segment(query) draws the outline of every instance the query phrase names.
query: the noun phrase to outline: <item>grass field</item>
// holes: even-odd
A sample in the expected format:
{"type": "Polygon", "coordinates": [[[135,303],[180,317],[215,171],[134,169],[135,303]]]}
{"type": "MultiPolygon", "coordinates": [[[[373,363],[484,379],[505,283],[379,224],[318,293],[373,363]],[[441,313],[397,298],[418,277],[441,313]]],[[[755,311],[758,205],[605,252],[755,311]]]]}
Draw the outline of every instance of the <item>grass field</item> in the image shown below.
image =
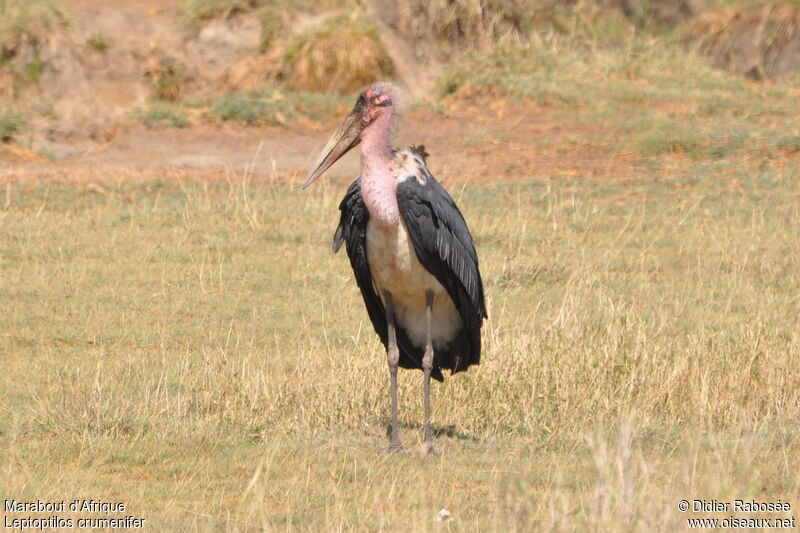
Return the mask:
{"type": "MultiPolygon", "coordinates": [[[[163,182],[108,188],[71,186],[9,187],[2,217],[2,346],[5,371],[2,378],[3,497],[54,499],[91,497],[123,502],[159,530],[277,529],[324,530],[675,530],[685,519],[674,507],[681,498],[759,498],[798,502],[800,376],[798,358],[800,189],[797,170],[767,170],[732,181],[712,175],[648,176],[624,185],[582,180],[455,186],[482,256],[490,306],[483,365],[436,388],[434,419],[442,457],[426,460],[376,454],[385,437],[387,407],[385,358],[365,316],[345,258],[331,255],[328,249],[341,182],[304,192],[278,184],[179,184],[163,182]],[[455,516],[449,527],[432,521],[442,507],[455,516]]],[[[403,434],[412,447],[420,440],[421,374],[405,372],[401,380],[403,434]]]]}
{"type": "MultiPolygon", "coordinates": [[[[329,253],[345,180],[341,176],[300,192],[298,175],[245,174],[217,182],[180,181],[166,171],[163,180],[137,183],[39,183],[11,180],[0,189],[0,399],[0,499],[58,501],[84,498],[122,503],[152,531],[684,531],[689,517],[797,517],[800,500],[800,273],[800,135],[796,85],[757,84],[711,69],[659,41],[637,41],[629,50],[587,49],[554,39],[471,59],[441,80],[454,108],[473,98],[507,99],[530,108],[530,121],[548,118],[590,125],[573,135],[565,160],[598,145],[621,171],[613,180],[545,174],[515,165],[516,150],[538,149],[553,139],[481,136],[466,138],[456,151],[491,142],[498,171],[491,181],[470,173],[440,176],[459,203],[477,241],[489,306],[482,365],[433,387],[433,418],[439,458],[377,454],[387,441],[388,376],[383,349],[373,333],[345,256],[329,253]],[[681,513],[677,506],[681,499],[789,501],[788,513],[681,513]],[[434,520],[441,508],[452,513],[449,521],[434,520]]],[[[401,432],[408,448],[421,445],[422,374],[405,371],[400,376],[401,432]]]]}

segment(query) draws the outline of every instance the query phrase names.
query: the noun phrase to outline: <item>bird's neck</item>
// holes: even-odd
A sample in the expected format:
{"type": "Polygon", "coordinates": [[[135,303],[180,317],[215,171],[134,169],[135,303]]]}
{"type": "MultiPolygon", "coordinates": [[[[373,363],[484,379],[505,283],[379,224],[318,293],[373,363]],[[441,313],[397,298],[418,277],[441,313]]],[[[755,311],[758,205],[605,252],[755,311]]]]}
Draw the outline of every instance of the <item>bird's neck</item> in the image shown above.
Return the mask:
{"type": "Polygon", "coordinates": [[[392,160],[391,145],[396,118],[391,114],[387,113],[376,119],[362,135],[361,146],[361,194],[371,219],[386,227],[393,227],[397,225],[400,219],[400,215],[396,192],[396,179],[392,171],[392,160]]]}

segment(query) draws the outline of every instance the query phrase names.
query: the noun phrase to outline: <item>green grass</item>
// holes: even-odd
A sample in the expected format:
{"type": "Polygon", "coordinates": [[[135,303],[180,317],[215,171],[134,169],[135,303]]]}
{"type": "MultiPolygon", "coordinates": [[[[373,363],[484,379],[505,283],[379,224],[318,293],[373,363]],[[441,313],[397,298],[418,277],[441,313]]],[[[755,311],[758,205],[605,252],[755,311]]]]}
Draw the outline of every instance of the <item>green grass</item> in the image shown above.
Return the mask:
{"type": "Polygon", "coordinates": [[[800,152],[800,135],[786,135],[788,136],[783,136],[778,139],[776,145],[777,147],[788,151],[795,152],[800,152]]]}
{"type": "Polygon", "coordinates": [[[618,149],[628,149],[644,157],[681,154],[697,159],[716,158],[739,152],[762,155],[772,151],[783,142],[799,134],[795,110],[800,87],[792,84],[772,85],[751,82],[740,76],[710,67],[703,58],[687,52],[665,37],[637,37],[622,46],[603,45],[571,36],[555,36],[548,40],[538,39],[525,46],[504,46],[486,54],[475,55],[456,65],[441,78],[440,89],[443,94],[454,94],[459,97],[494,96],[534,102],[540,107],[553,109],[567,117],[601,126],[616,140],[618,149]]]}
{"type": "Polygon", "coordinates": [[[54,25],[66,23],[68,19],[68,14],[59,0],[0,0],[0,44],[8,49],[13,50],[14,46],[23,35],[28,35],[35,40],[41,32],[54,25]]]}
{"type": "Polygon", "coordinates": [[[91,37],[87,42],[92,49],[100,53],[105,53],[111,46],[109,38],[101,33],[98,33],[91,37]]]}
{"type": "Polygon", "coordinates": [[[274,88],[267,88],[253,91],[230,93],[222,96],[214,102],[206,113],[207,118],[225,121],[236,121],[248,124],[284,124],[299,117],[306,117],[318,119],[342,112],[344,103],[349,102],[351,98],[338,95],[325,95],[300,91],[291,91],[274,88]]]}
{"type": "Polygon", "coordinates": [[[327,95],[269,87],[252,91],[227,93],[219,96],[206,94],[195,95],[178,102],[156,102],[146,109],[134,111],[133,116],[150,128],[173,127],[187,127],[191,125],[188,112],[201,121],[230,121],[250,125],[287,125],[303,119],[311,119],[316,120],[342,114],[347,104],[352,103],[352,96],[327,95]]]}
{"type": "MultiPolygon", "coordinates": [[[[800,439],[796,422],[800,416],[799,340],[800,177],[795,169],[711,169],[712,162],[692,165],[671,176],[644,171],[633,183],[570,180],[471,185],[457,196],[474,233],[482,262],[491,318],[485,326],[483,364],[434,388],[434,421],[441,457],[425,460],[376,454],[385,441],[388,406],[386,359],[366,317],[346,257],[328,252],[344,182],[324,183],[308,191],[271,183],[187,184],[160,182],[112,186],[8,185],[1,214],[0,274],[7,288],[0,292],[0,350],[4,355],[0,417],[4,479],[0,498],[67,499],[85,496],[123,502],[158,531],[351,530],[439,531],[434,515],[444,507],[456,518],[449,527],[461,531],[683,530],[686,516],[674,508],[681,498],[751,498],[796,502],[800,496],[800,439]]],[[[401,425],[407,446],[419,446],[422,415],[420,372],[401,373],[401,425]]]]}
{"type": "Polygon", "coordinates": [[[15,107],[0,102],[0,142],[9,142],[17,135],[22,132],[27,128],[27,122],[25,114],[15,107]]]}
{"type": "Polygon", "coordinates": [[[33,56],[29,62],[24,66],[23,73],[23,78],[25,82],[34,84],[38,83],[45,65],[44,61],[42,59],[38,48],[34,48],[33,52],[33,56]]]}
{"type": "Polygon", "coordinates": [[[46,35],[52,32],[53,27],[66,25],[70,22],[67,12],[59,0],[0,0],[0,78],[8,76],[11,81],[10,95],[16,97],[22,87],[38,83],[45,65],[40,53],[40,47],[46,35]],[[25,44],[26,62],[23,64],[12,61],[25,44]]]}
{"type": "Polygon", "coordinates": [[[188,116],[175,105],[161,103],[155,104],[143,111],[139,111],[135,114],[147,127],[152,129],[156,128],[171,127],[185,128],[191,125],[188,116]]]}

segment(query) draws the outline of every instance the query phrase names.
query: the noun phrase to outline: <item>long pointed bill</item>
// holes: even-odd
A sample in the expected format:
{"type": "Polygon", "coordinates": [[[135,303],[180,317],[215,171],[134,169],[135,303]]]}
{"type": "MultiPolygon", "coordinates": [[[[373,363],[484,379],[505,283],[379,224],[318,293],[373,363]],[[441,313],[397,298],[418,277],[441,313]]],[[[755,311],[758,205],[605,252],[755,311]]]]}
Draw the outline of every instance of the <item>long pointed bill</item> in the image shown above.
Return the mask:
{"type": "Polygon", "coordinates": [[[357,105],[346,118],[331,138],[312,167],[302,188],[305,189],[346,153],[360,143],[360,134],[364,127],[361,122],[360,117],[360,111],[357,105]]]}

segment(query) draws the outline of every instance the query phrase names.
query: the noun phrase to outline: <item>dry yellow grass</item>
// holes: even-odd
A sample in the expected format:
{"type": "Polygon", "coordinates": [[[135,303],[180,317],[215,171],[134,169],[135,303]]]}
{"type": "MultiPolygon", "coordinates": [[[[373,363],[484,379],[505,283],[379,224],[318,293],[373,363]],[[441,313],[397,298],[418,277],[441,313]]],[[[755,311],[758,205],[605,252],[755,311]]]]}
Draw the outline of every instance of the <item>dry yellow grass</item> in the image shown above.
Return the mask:
{"type": "MultiPolygon", "coordinates": [[[[520,185],[450,183],[472,225],[483,261],[490,306],[484,364],[435,388],[434,421],[442,456],[428,461],[376,454],[385,437],[387,395],[384,357],[363,311],[346,259],[327,251],[342,182],[304,192],[278,185],[170,185],[157,182],[122,188],[100,186],[9,189],[2,217],[3,333],[3,498],[68,500],[82,497],[126,502],[132,515],[145,517],[155,530],[367,530],[436,531],[445,526],[433,518],[444,507],[455,517],[448,527],[463,531],[602,530],[676,531],[688,518],[674,507],[681,498],[798,500],[800,385],[798,328],[800,280],[793,266],[800,260],[798,175],[793,170],[718,167],[717,177],[701,168],[687,168],[672,177],[645,173],[632,184],[534,180],[520,185]]],[[[421,375],[405,371],[401,380],[401,420],[408,444],[418,443],[421,417],[421,375]]]]}
{"type": "Polygon", "coordinates": [[[342,15],[326,21],[321,26],[296,36],[286,45],[281,76],[286,84],[295,89],[313,91],[338,92],[353,91],[367,85],[377,79],[390,75],[392,70],[391,63],[374,29],[360,16],[354,14],[349,16],[342,15]]]}
{"type": "Polygon", "coordinates": [[[759,79],[767,78],[779,79],[797,71],[800,66],[797,51],[800,46],[800,4],[789,0],[772,0],[720,8],[709,11],[684,29],[685,39],[694,43],[701,52],[708,56],[712,64],[759,79]]]}

